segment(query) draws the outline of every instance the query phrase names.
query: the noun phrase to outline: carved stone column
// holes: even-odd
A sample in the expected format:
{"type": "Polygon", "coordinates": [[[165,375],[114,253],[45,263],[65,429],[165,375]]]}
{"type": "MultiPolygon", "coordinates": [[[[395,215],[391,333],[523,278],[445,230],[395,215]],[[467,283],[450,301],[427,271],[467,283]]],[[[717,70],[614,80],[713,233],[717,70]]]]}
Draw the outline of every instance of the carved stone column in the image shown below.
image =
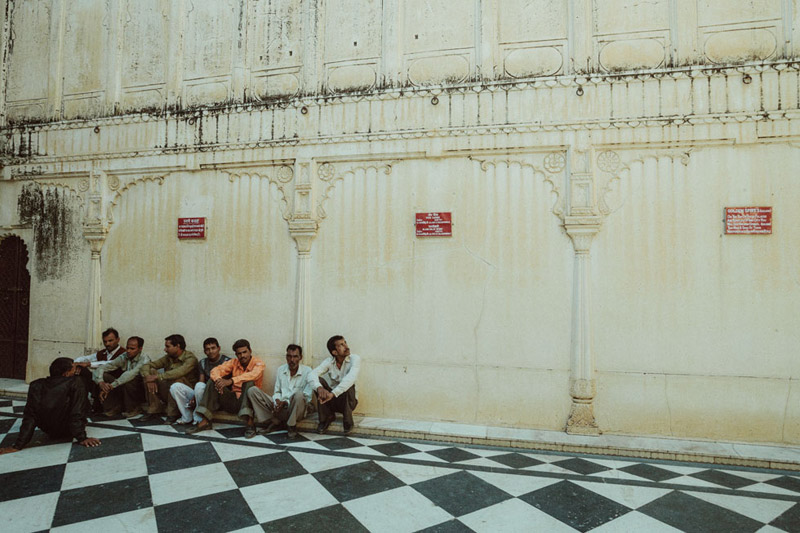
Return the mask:
{"type": "Polygon", "coordinates": [[[296,297],[294,333],[295,342],[302,346],[306,353],[313,354],[311,349],[312,337],[311,286],[311,272],[310,265],[312,244],[318,229],[318,223],[312,213],[312,201],[313,191],[312,178],[315,174],[316,162],[307,160],[295,162],[295,186],[292,216],[289,222],[289,230],[296,243],[298,256],[297,258],[296,297]]]}
{"type": "Polygon", "coordinates": [[[88,179],[83,234],[91,248],[91,255],[89,292],[85,340],[84,347],[87,354],[100,349],[102,340],[102,284],[101,253],[103,245],[108,234],[108,225],[106,203],[105,198],[107,186],[107,177],[104,172],[93,170],[88,179]]]}
{"type": "Polygon", "coordinates": [[[572,241],[575,253],[573,276],[570,394],[572,398],[570,414],[566,424],[567,433],[575,434],[596,435],[600,433],[594,417],[593,402],[596,390],[592,346],[590,292],[590,246],[593,238],[600,228],[599,217],[565,217],[565,228],[572,241]]]}

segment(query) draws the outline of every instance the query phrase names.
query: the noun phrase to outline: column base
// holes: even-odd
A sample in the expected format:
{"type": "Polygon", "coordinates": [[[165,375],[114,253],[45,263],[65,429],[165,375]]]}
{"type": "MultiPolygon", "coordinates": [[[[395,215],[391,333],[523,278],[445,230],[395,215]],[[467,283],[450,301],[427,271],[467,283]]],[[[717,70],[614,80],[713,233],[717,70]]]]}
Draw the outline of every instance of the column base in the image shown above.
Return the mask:
{"type": "Polygon", "coordinates": [[[569,434],[587,435],[594,436],[599,436],[601,432],[596,423],[593,412],[593,405],[590,403],[580,403],[573,401],[569,417],[567,421],[565,431],[569,434]]]}

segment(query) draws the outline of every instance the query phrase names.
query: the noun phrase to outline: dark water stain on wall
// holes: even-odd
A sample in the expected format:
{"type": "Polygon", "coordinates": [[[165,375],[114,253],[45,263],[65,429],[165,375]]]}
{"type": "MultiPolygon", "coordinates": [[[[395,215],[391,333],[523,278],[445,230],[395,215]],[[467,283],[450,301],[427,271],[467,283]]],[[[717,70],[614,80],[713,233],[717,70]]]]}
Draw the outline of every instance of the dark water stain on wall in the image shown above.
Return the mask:
{"type": "Polygon", "coordinates": [[[32,183],[25,186],[18,198],[18,211],[21,224],[32,225],[34,233],[35,263],[36,274],[40,280],[55,279],[62,277],[68,269],[71,256],[77,251],[76,224],[78,209],[77,200],[68,193],[52,188],[42,188],[32,183]]]}

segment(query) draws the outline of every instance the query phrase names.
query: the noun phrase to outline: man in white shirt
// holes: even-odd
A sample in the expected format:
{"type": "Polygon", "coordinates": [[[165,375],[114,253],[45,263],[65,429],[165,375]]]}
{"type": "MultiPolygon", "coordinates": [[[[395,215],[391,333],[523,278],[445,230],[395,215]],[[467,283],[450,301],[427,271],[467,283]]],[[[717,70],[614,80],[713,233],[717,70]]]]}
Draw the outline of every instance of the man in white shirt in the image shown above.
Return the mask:
{"type": "Polygon", "coordinates": [[[335,412],[342,412],[344,433],[349,434],[353,428],[353,420],[352,413],[358,402],[355,384],[360,370],[361,358],[355,354],[351,354],[346,341],[342,335],[336,335],[327,340],[327,348],[331,355],[312,371],[310,379],[317,395],[319,416],[318,433],[325,433],[330,425],[335,419],[335,412]]]}
{"type": "MultiPolygon", "coordinates": [[[[277,430],[285,423],[288,427],[288,436],[291,440],[297,437],[297,423],[305,417],[307,406],[311,404],[312,390],[310,380],[311,368],[300,364],[302,357],[302,348],[295,344],[289,344],[286,349],[286,363],[277,370],[273,396],[271,397],[259,388],[251,387],[247,392],[247,397],[252,406],[256,424],[263,423],[269,418],[270,422],[268,426],[259,432],[265,434],[277,430]]],[[[255,426],[248,426],[244,437],[250,438],[255,435],[255,426]]]]}
{"type": "Polygon", "coordinates": [[[113,328],[109,328],[102,332],[102,338],[104,349],[88,355],[75,358],[76,375],[83,381],[86,392],[92,396],[93,400],[93,410],[97,413],[102,412],[102,403],[99,399],[99,389],[95,383],[92,366],[98,366],[99,363],[111,361],[126,353],[126,349],[120,346],[120,339],[118,331],[113,328]]]}

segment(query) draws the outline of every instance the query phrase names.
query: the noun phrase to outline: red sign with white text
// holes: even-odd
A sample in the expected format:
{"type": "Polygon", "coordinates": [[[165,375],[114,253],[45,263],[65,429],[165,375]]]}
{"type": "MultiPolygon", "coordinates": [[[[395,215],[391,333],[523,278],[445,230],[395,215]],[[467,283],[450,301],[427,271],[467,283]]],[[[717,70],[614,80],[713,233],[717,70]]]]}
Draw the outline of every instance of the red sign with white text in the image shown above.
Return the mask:
{"type": "Polygon", "coordinates": [[[178,239],[204,239],[206,230],[206,217],[195,217],[193,218],[178,218],[178,239]]]}
{"type": "Polygon", "coordinates": [[[434,212],[430,213],[416,213],[416,236],[452,236],[452,214],[449,212],[434,212]]]}
{"type": "Polygon", "coordinates": [[[725,210],[725,234],[732,234],[751,235],[766,234],[772,234],[772,207],[727,207],[725,210]]]}

